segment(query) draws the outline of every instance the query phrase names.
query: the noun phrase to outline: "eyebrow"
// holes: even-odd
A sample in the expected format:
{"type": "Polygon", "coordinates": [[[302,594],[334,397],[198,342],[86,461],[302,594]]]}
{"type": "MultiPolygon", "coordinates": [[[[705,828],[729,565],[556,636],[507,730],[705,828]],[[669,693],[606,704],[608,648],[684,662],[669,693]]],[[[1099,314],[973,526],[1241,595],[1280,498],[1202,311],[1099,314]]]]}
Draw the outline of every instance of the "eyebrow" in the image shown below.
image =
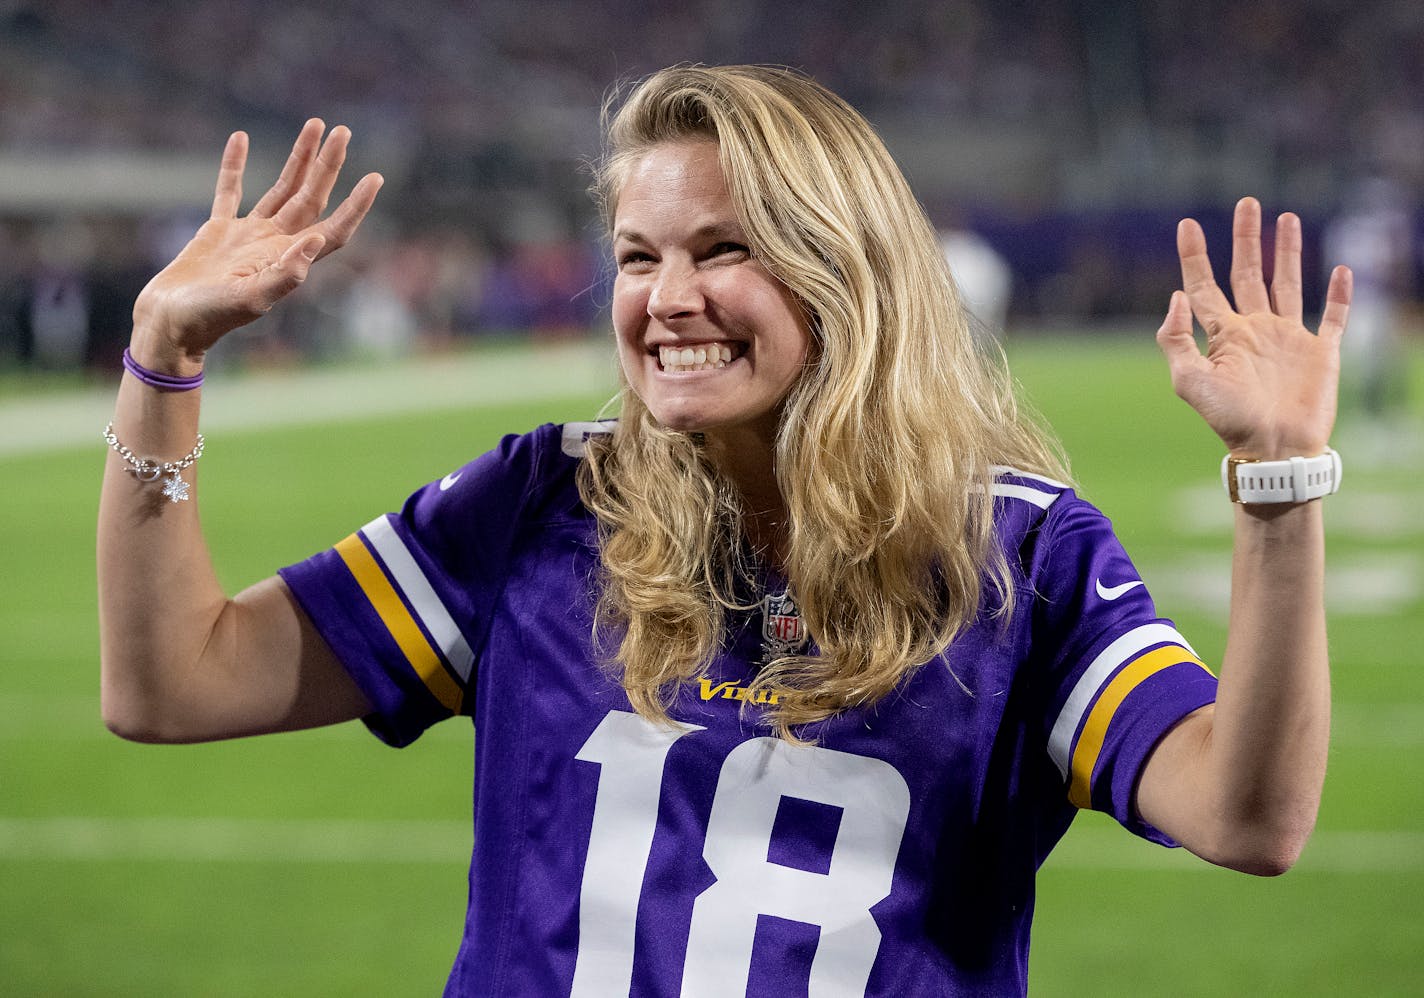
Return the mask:
{"type": "MultiPolygon", "coordinates": [[[[695,240],[704,239],[722,239],[736,241],[745,241],[746,237],[739,223],[719,223],[706,224],[693,231],[691,238],[695,240]]],[[[625,241],[647,243],[647,238],[635,231],[620,228],[615,230],[613,234],[614,241],[625,241]]]]}

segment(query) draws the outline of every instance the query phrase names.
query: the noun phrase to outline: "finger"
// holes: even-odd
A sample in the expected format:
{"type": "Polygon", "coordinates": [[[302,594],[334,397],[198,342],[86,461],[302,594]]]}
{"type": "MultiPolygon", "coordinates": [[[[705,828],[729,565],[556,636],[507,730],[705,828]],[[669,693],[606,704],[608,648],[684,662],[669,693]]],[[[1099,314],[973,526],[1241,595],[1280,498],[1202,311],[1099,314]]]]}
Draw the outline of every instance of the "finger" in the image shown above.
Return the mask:
{"type": "Polygon", "coordinates": [[[258,274],[251,288],[259,314],[269,309],[277,302],[301,285],[305,280],[315,259],[320,255],[324,239],[320,234],[309,234],[295,240],[283,253],[276,263],[258,274]]]}
{"type": "Polygon", "coordinates": [[[250,214],[259,217],[270,217],[276,214],[303,182],[312,160],[317,154],[325,126],[321,119],[311,118],[303,125],[278,179],[253,208],[250,214]]]}
{"type": "Polygon", "coordinates": [[[1344,266],[1336,266],[1332,272],[1327,290],[1326,301],[1319,330],[1319,336],[1338,341],[1344,333],[1353,292],[1353,276],[1351,270],[1344,266]]]}
{"type": "Polygon", "coordinates": [[[1237,311],[1241,314],[1270,311],[1270,300],[1264,278],[1261,238],[1262,232],[1260,203],[1253,197],[1244,197],[1236,205],[1233,222],[1232,262],[1230,280],[1237,311]]]}
{"type": "Polygon", "coordinates": [[[286,231],[300,230],[316,222],[325,210],[329,198],[345,159],[351,133],[345,126],[337,126],[331,130],[307,172],[300,188],[273,216],[273,222],[286,231]]]}
{"type": "Polygon", "coordinates": [[[361,179],[348,196],[328,218],[316,228],[325,236],[325,244],[320,255],[324,256],[344,246],[352,237],[369,212],[385,180],[379,173],[371,173],[361,179]]]}
{"type": "Polygon", "coordinates": [[[214,219],[236,217],[242,197],[242,181],[248,150],[248,136],[243,131],[237,131],[230,136],[226,144],[222,158],[210,217],[214,219]]]}
{"type": "Polygon", "coordinates": [[[1302,238],[1300,219],[1293,213],[1287,212],[1279,216],[1276,226],[1274,268],[1271,290],[1272,302],[1276,314],[1300,323],[1303,315],[1301,264],[1302,238]]]}
{"type": "Polygon", "coordinates": [[[1205,237],[1199,224],[1194,219],[1184,219],[1178,224],[1177,243],[1183,281],[1183,288],[1190,303],[1191,310],[1209,333],[1218,328],[1232,313],[1231,305],[1215,281],[1207,252],[1205,237]]]}

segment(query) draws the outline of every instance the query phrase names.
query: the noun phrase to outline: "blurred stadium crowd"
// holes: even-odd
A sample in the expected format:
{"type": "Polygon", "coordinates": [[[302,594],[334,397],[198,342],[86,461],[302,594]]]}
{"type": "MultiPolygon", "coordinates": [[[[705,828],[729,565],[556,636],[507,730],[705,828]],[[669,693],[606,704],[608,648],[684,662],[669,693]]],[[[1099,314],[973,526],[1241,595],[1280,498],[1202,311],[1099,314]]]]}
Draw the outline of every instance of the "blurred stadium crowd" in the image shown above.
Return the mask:
{"type": "MultiPolygon", "coordinates": [[[[1257,193],[1269,212],[1289,207],[1305,216],[1310,247],[1361,177],[1387,177],[1419,235],[1413,197],[1424,188],[1424,7],[1415,0],[1144,0],[960,0],[872,5],[856,0],[697,0],[667,5],[628,0],[510,0],[301,4],[285,0],[0,0],[0,367],[112,367],[124,341],[133,296],[196,227],[224,138],[235,127],[252,133],[254,155],[280,156],[308,114],[353,127],[357,170],[378,169],[388,177],[377,214],[338,264],[320,269],[310,290],[243,339],[250,357],[388,354],[502,330],[561,336],[599,325],[608,274],[587,187],[587,161],[598,154],[598,110],[611,85],[676,61],[782,63],[805,69],[864,111],[879,126],[937,223],[975,230],[1007,259],[1014,273],[1013,322],[1074,322],[1159,312],[1176,280],[1171,231],[1183,213],[1222,227],[1237,196],[1257,193]],[[189,163],[196,188],[154,180],[162,165],[189,163]]],[[[271,179],[253,164],[248,195],[271,179]]]]}

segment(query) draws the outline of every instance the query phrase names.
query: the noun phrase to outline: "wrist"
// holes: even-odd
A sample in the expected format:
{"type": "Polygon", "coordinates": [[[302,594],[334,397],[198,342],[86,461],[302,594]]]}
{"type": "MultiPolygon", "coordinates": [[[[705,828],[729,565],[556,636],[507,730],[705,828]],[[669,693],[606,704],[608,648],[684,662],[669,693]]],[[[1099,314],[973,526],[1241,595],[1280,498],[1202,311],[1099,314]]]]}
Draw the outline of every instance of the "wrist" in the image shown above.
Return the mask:
{"type": "Polygon", "coordinates": [[[1223,485],[1233,503],[1252,505],[1293,504],[1305,503],[1339,491],[1343,469],[1339,454],[1325,446],[1321,453],[1307,455],[1295,454],[1273,460],[1239,457],[1234,451],[1222,459],[1221,476],[1223,485]]]}
{"type": "Polygon", "coordinates": [[[1227,445],[1229,458],[1240,461],[1271,461],[1286,460],[1298,456],[1313,457],[1324,453],[1328,450],[1329,436],[1318,437],[1313,434],[1272,434],[1243,436],[1233,439],[1223,438],[1227,445]]]}
{"type": "Polygon", "coordinates": [[[1287,461],[1295,457],[1313,457],[1327,453],[1330,449],[1327,444],[1295,445],[1286,443],[1268,446],[1254,446],[1230,447],[1226,456],[1229,460],[1241,463],[1287,461]]]}
{"type": "Polygon", "coordinates": [[[178,378],[193,377],[203,372],[206,351],[194,351],[178,346],[174,339],[151,325],[142,325],[135,323],[127,353],[133,361],[152,372],[178,378]]]}

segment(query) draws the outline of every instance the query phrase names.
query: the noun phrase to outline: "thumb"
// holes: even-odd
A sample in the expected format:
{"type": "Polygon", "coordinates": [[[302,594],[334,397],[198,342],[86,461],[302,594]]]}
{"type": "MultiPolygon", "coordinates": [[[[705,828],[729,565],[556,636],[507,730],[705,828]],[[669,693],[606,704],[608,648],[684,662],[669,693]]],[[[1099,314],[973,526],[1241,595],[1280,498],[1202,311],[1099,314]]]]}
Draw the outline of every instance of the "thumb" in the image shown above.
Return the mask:
{"type": "Polygon", "coordinates": [[[303,283],[313,263],[325,242],[325,237],[319,234],[311,234],[295,242],[285,250],[275,264],[256,276],[254,289],[263,302],[259,312],[264,312],[303,283]]]}
{"type": "Polygon", "coordinates": [[[326,241],[325,236],[319,233],[313,233],[305,239],[299,242],[292,248],[309,264],[317,259],[326,241]]]}
{"type": "Polygon", "coordinates": [[[289,290],[304,281],[313,262],[318,258],[326,241],[325,237],[317,232],[297,241],[284,252],[275,269],[281,276],[282,283],[287,284],[289,290]]]}
{"type": "Polygon", "coordinates": [[[1193,335],[1192,315],[1186,294],[1179,290],[1172,293],[1166,316],[1156,335],[1156,339],[1170,366],[1174,369],[1201,357],[1193,335]]]}

